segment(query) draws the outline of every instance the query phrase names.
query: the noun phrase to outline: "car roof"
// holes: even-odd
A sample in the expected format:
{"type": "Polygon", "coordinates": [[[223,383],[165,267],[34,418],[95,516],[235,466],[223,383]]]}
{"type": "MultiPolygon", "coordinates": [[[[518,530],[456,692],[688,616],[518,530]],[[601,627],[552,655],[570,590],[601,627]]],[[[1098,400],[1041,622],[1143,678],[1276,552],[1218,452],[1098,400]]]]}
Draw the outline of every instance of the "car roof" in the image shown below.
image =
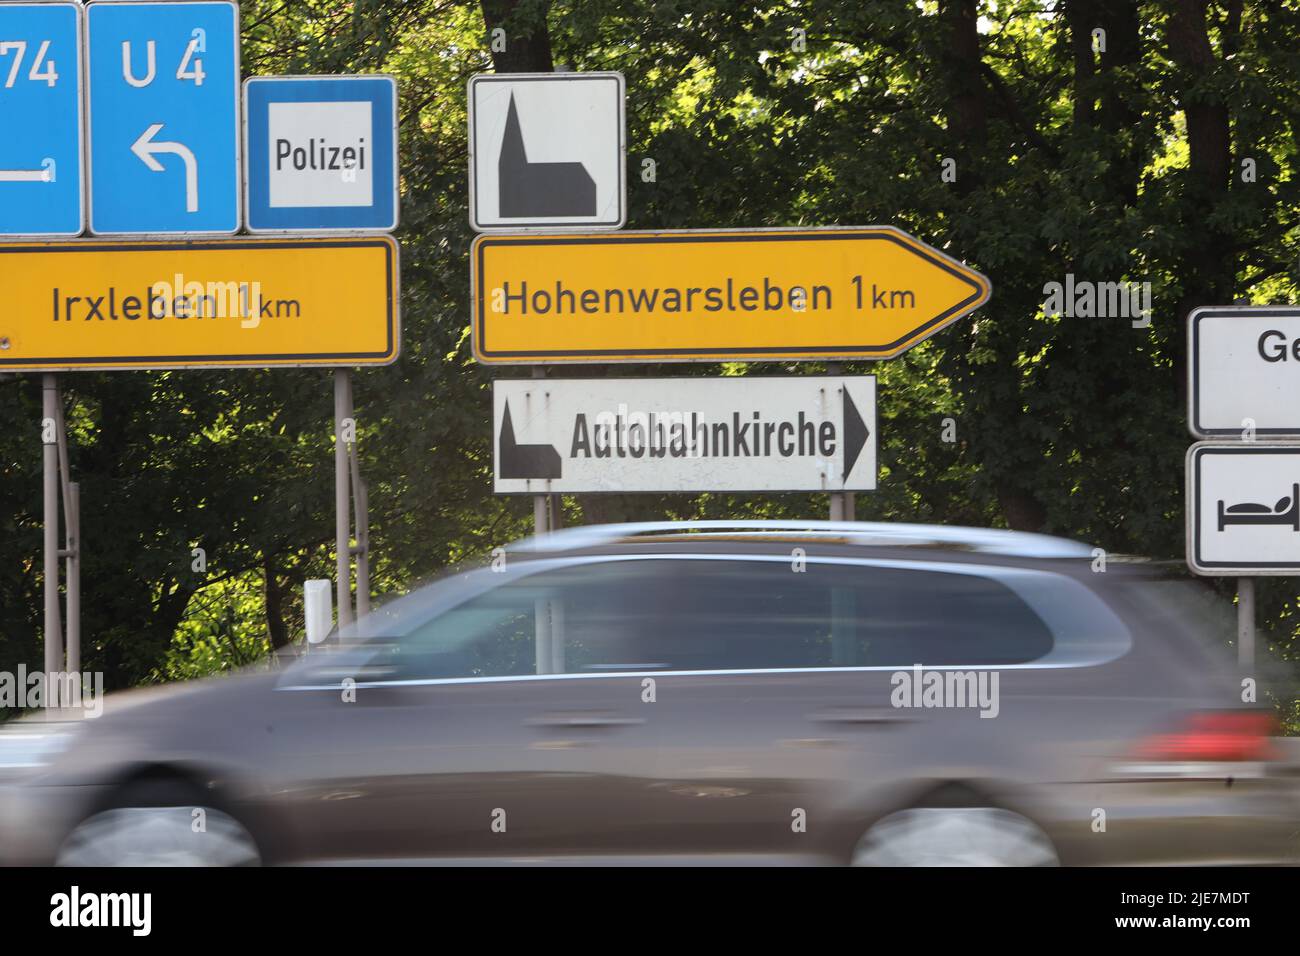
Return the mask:
{"type": "Polygon", "coordinates": [[[703,520],[697,521],[651,522],[584,526],[564,529],[518,542],[511,550],[553,557],[566,552],[615,549],[633,544],[660,545],[742,543],[813,544],[885,548],[909,547],[1031,559],[1070,558],[1093,558],[1094,552],[1092,545],[1050,535],[998,529],[982,529],[956,526],[898,523],[769,520],[703,520]]]}

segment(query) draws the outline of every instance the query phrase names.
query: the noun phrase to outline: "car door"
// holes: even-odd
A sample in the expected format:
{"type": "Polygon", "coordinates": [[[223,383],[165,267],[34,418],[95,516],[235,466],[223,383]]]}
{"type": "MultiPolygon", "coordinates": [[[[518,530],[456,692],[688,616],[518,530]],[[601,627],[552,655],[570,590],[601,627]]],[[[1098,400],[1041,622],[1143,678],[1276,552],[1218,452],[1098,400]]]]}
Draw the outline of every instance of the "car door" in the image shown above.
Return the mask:
{"type": "MultiPolygon", "coordinates": [[[[563,855],[598,851],[620,784],[610,778],[611,761],[601,756],[643,718],[631,709],[636,697],[625,692],[627,682],[593,669],[571,676],[564,673],[564,611],[572,608],[577,624],[591,618],[581,612],[590,601],[592,578],[587,568],[556,562],[530,562],[497,577],[486,571],[438,585],[452,596],[413,611],[397,610],[386,626],[353,649],[293,669],[278,690],[293,700],[280,708],[278,789],[305,857],[358,859],[563,855]]],[[[583,644],[569,644],[570,652],[581,657],[583,644]]],[[[618,637],[606,628],[601,639],[618,637]]]]}
{"type": "Polygon", "coordinates": [[[642,721],[630,727],[618,747],[602,753],[607,777],[620,783],[622,824],[605,837],[610,852],[649,853],[688,859],[725,856],[769,858],[818,855],[828,808],[833,806],[844,780],[854,778],[880,734],[900,721],[888,707],[888,674],[835,672],[835,653],[851,664],[848,630],[835,627],[835,614],[845,615],[846,596],[813,567],[785,557],[754,560],[734,555],[686,553],[651,555],[625,559],[623,576],[634,583],[622,605],[621,629],[625,648],[598,665],[617,673],[637,695],[642,721]]]}
{"type": "MultiPolygon", "coordinates": [[[[640,787],[627,789],[627,813],[639,823],[622,842],[640,841],[658,852],[691,855],[738,854],[787,857],[845,857],[874,808],[909,799],[930,773],[987,773],[998,769],[1007,727],[980,715],[996,716],[997,701],[980,697],[981,672],[1022,665],[1054,653],[1053,635],[1039,615],[989,568],[973,564],[751,554],[682,554],[643,559],[638,578],[643,595],[652,595],[657,626],[638,630],[635,658],[651,662],[655,703],[642,708],[648,721],[629,730],[627,743],[608,758],[622,762],[624,754],[651,749],[656,756],[640,787]],[[960,706],[920,706],[912,688],[918,669],[971,668],[977,692],[960,706]]],[[[1058,612],[1070,616],[1069,602],[1060,602],[1058,612]]]]}

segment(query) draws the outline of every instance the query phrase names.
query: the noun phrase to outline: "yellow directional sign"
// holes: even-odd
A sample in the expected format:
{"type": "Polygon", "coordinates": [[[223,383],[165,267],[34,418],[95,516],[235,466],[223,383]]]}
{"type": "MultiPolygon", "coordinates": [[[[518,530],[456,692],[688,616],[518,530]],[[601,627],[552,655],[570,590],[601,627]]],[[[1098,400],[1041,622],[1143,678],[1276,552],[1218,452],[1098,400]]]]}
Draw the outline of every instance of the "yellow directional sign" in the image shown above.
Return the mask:
{"type": "Polygon", "coordinates": [[[499,364],[887,358],[897,355],[982,305],[992,293],[988,278],[892,226],[756,230],[703,230],[550,235],[479,236],[472,248],[474,354],[480,362],[499,364]]]}
{"type": "Polygon", "coordinates": [[[0,370],[147,369],[155,368],[384,365],[394,360],[399,351],[398,246],[391,238],[241,239],[185,242],[130,242],[0,243],[0,370]]]}

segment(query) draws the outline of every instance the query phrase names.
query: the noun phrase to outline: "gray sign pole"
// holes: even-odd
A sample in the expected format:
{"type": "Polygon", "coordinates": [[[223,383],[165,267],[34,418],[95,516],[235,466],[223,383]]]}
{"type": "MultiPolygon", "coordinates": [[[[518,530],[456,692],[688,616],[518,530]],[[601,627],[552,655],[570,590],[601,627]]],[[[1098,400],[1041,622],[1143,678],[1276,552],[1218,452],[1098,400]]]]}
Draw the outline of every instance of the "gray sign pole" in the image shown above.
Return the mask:
{"type": "MultiPolygon", "coordinates": [[[[853,494],[849,492],[831,492],[829,496],[829,520],[834,521],[846,521],[853,520],[854,513],[853,502],[853,494]]],[[[837,376],[841,374],[842,364],[838,362],[829,362],[827,366],[827,374],[831,376],[837,376]]]]}
{"type": "MultiPolygon", "coordinates": [[[[556,653],[552,615],[552,602],[545,598],[535,600],[535,668],[537,674],[554,673],[556,653]]],[[[532,495],[535,537],[542,537],[551,530],[551,499],[559,497],[546,494],[536,494],[532,495]]],[[[531,373],[535,379],[544,379],[547,371],[545,366],[534,366],[531,373]]]]}
{"type": "Polygon", "coordinates": [[[59,477],[65,534],[65,546],[59,553],[65,560],[66,668],[70,675],[80,671],[80,636],[79,537],[80,533],[79,486],[70,480],[70,466],[63,396],[56,380],[55,399],[59,477]]]}
{"type": "Polygon", "coordinates": [[[58,683],[54,678],[55,673],[62,670],[63,642],[59,603],[59,561],[60,555],[58,543],[59,489],[58,434],[58,392],[57,377],[51,373],[45,373],[42,384],[43,410],[42,424],[43,456],[44,636],[44,666],[46,674],[45,706],[58,707],[58,683]],[[51,427],[57,431],[50,435],[51,427]]]}
{"type": "Polygon", "coordinates": [[[1242,577],[1237,580],[1238,588],[1237,592],[1238,600],[1237,614],[1238,620],[1238,664],[1245,671],[1253,670],[1255,662],[1255,580],[1249,577],[1242,577]]]}
{"type": "Polygon", "coordinates": [[[534,534],[540,537],[548,531],[548,506],[547,495],[532,495],[533,504],[534,534]]]}
{"type": "Polygon", "coordinates": [[[81,540],[79,483],[69,481],[66,511],[66,596],[67,630],[66,668],[69,674],[79,674],[81,667],[80,601],[80,560],[81,540]]]}
{"type": "Polygon", "coordinates": [[[358,617],[366,616],[370,611],[369,533],[368,524],[368,490],[366,484],[359,476],[359,464],[355,452],[351,455],[353,486],[353,500],[357,525],[357,546],[353,549],[356,556],[356,600],[358,617]]]}
{"type": "Polygon", "coordinates": [[[350,495],[348,449],[344,437],[345,421],[348,417],[349,371],[341,368],[334,371],[335,436],[336,580],[337,619],[340,629],[354,622],[351,600],[351,567],[349,499],[350,495]]]}
{"type": "MultiPolygon", "coordinates": [[[[533,498],[534,526],[534,534],[539,537],[545,534],[553,527],[550,519],[549,494],[535,494],[533,498]]],[[[532,367],[532,377],[538,379],[545,379],[547,372],[546,367],[538,365],[532,367]]]]}
{"type": "Polygon", "coordinates": [[[368,614],[370,610],[368,500],[368,490],[360,475],[356,435],[355,412],[351,373],[346,378],[347,393],[346,398],[346,416],[353,421],[352,441],[348,443],[348,455],[352,488],[352,504],[355,515],[357,546],[350,551],[356,556],[356,612],[358,617],[368,614]]]}

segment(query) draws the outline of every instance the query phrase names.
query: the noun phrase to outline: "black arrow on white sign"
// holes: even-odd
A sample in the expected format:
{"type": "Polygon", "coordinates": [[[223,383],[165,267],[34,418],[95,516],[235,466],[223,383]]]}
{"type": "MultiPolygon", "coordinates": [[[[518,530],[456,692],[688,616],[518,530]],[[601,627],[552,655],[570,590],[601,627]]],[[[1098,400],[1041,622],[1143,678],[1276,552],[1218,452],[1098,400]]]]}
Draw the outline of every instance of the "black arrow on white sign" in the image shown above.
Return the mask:
{"type": "Polygon", "coordinates": [[[844,456],[842,479],[847,479],[870,436],[870,431],[850,395],[845,387],[842,391],[843,397],[843,424],[844,456]]]}

